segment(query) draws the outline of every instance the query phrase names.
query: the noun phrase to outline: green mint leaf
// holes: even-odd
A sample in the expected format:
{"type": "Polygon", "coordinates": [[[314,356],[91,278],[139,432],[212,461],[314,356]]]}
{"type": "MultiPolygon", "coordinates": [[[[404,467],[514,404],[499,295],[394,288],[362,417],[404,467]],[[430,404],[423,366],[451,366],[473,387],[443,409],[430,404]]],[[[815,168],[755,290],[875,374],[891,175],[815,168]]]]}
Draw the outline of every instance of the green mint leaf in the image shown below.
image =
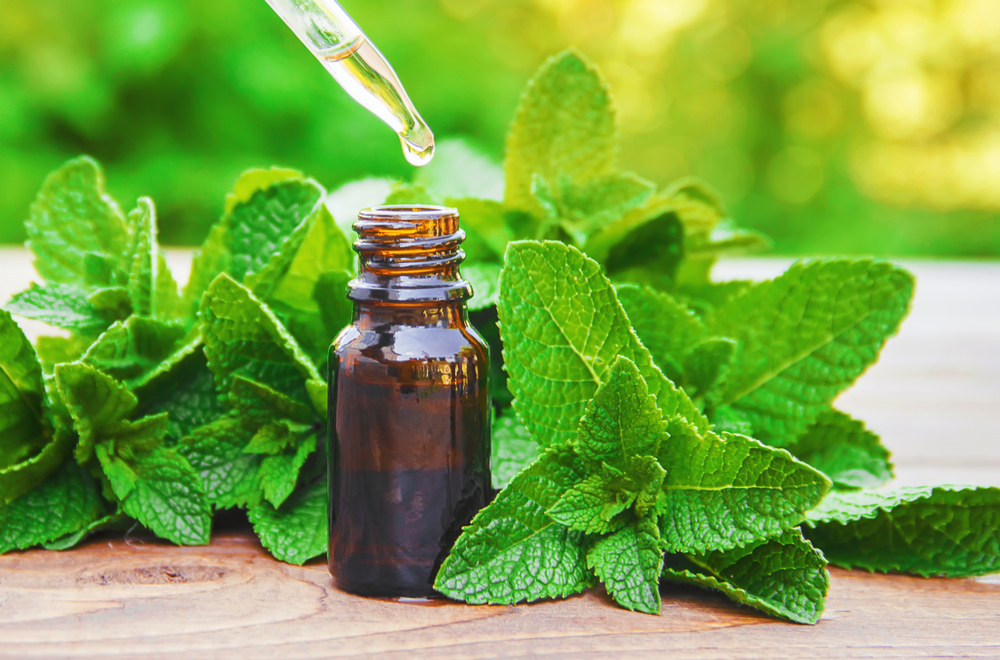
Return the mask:
{"type": "Polygon", "coordinates": [[[277,509],[265,500],[251,505],[248,510],[248,515],[261,542],[277,559],[296,565],[300,565],[313,558],[326,553],[328,545],[328,492],[326,479],[318,479],[313,483],[296,491],[277,509]]]}
{"type": "Polygon", "coordinates": [[[123,385],[89,365],[78,363],[58,365],[55,370],[55,377],[59,392],[73,420],[74,427],[79,435],[79,442],[75,452],[76,460],[82,464],[88,462],[96,443],[103,439],[130,434],[131,424],[128,419],[138,406],[138,399],[123,385]]]}
{"type": "Polygon", "coordinates": [[[914,284],[913,276],[898,267],[868,259],[841,259],[798,262],[779,278],[754,285],[716,311],[705,321],[710,335],[734,338],[740,343],[721,401],[746,414],[759,438],[780,447],[791,442],[807,429],[839,393],[849,386],[876,359],[885,341],[896,332],[908,310],[914,284]]]}
{"type": "MultiPolygon", "coordinates": [[[[283,303],[294,309],[310,312],[320,312],[320,307],[314,293],[317,284],[323,276],[329,273],[352,273],[356,271],[356,257],[347,238],[335,223],[333,217],[324,205],[319,205],[310,217],[307,227],[308,231],[276,290],[271,294],[270,299],[283,303]]],[[[341,296],[347,298],[342,291],[341,296]]]]}
{"type": "Polygon", "coordinates": [[[142,316],[153,317],[155,313],[157,269],[159,265],[158,256],[157,229],[155,208],[151,199],[147,197],[141,197],[137,202],[137,207],[128,214],[128,222],[130,229],[131,241],[129,252],[131,263],[128,268],[128,293],[134,313],[142,316]]]}
{"type": "Polygon", "coordinates": [[[78,361],[90,346],[90,341],[77,336],[66,337],[50,336],[38,336],[35,341],[35,348],[44,373],[51,374],[54,364],[78,361]]]}
{"type": "Polygon", "coordinates": [[[558,221],[580,232],[580,243],[589,234],[600,230],[617,222],[629,212],[644,205],[654,193],[655,185],[631,173],[612,173],[581,183],[560,175],[550,186],[544,179],[536,179],[534,191],[539,204],[544,208],[548,221],[558,221]]]}
{"type": "Polygon", "coordinates": [[[212,227],[204,243],[193,257],[191,274],[183,291],[181,305],[187,316],[194,317],[197,313],[204,294],[218,275],[231,269],[232,256],[229,246],[230,240],[228,226],[220,223],[212,227]]]}
{"type": "Polygon", "coordinates": [[[133,313],[129,291],[124,287],[107,287],[92,291],[85,299],[100,313],[112,320],[124,320],[133,313]]]}
{"type": "Polygon", "coordinates": [[[113,513],[93,521],[79,530],[50,542],[46,542],[42,544],[45,549],[59,551],[68,550],[75,547],[89,536],[105,529],[115,528],[127,530],[127,525],[131,525],[131,519],[119,513],[113,513]]]}
{"type": "Polygon", "coordinates": [[[499,264],[487,263],[477,263],[461,267],[461,276],[472,285],[474,296],[467,302],[468,311],[478,311],[486,308],[495,305],[499,297],[498,281],[501,268],[499,264]]]}
{"type": "Polygon", "coordinates": [[[577,52],[570,49],[548,60],[529,83],[521,99],[507,139],[505,163],[505,201],[508,206],[529,211],[540,217],[544,213],[531,193],[535,177],[550,184],[562,176],[575,183],[582,183],[614,171],[617,165],[618,148],[615,112],[608,87],[598,71],[577,52]]]}
{"type": "Polygon", "coordinates": [[[168,413],[167,437],[172,445],[191,434],[194,430],[223,416],[228,411],[217,395],[212,374],[207,367],[206,359],[200,348],[191,352],[175,352],[164,365],[167,369],[156,379],[137,391],[142,407],[142,414],[149,415],[168,413]]]}
{"type": "Polygon", "coordinates": [[[849,568],[856,567],[883,572],[898,571],[927,576],[965,577],[988,574],[1000,570],[1000,489],[979,487],[898,487],[878,491],[832,492],[808,517],[805,535],[835,564],[849,568]]]}
{"type": "Polygon", "coordinates": [[[492,427],[491,450],[491,474],[493,488],[499,490],[507,486],[511,479],[538,457],[538,446],[531,437],[526,428],[511,411],[495,420],[492,427]]]}
{"type": "Polygon", "coordinates": [[[29,218],[25,222],[29,247],[35,254],[35,266],[40,275],[50,283],[83,285],[88,277],[85,262],[88,254],[95,253],[106,256],[115,264],[121,259],[128,241],[128,233],[123,213],[117,204],[106,192],[104,174],[97,161],[85,156],[69,161],[48,176],[30,210],[29,218]]]}
{"type": "Polygon", "coordinates": [[[649,395],[647,386],[634,362],[624,357],[618,356],[604,376],[604,382],[597,389],[592,400],[586,404],[584,413],[579,422],[579,435],[575,443],[578,453],[584,458],[597,463],[605,462],[623,471],[628,469],[632,458],[639,456],[656,456],[662,441],[666,439],[666,425],[657,406],[655,398],[649,395]]]}
{"type": "Polygon", "coordinates": [[[246,202],[237,202],[226,217],[230,232],[230,248],[232,259],[228,273],[237,281],[243,281],[245,277],[261,272],[273,257],[282,253],[285,242],[290,240],[296,228],[310,216],[324,194],[322,187],[312,180],[286,179],[256,190],[246,202]]]}
{"type": "Polygon", "coordinates": [[[71,456],[74,438],[69,430],[57,427],[54,436],[38,453],[27,459],[4,468],[0,470],[0,502],[10,502],[30,491],[44,481],[71,456]]]}
{"type": "Polygon", "coordinates": [[[265,384],[300,399],[305,399],[304,381],[308,379],[322,380],[316,368],[271,310],[248,290],[224,273],[216,279],[205,294],[201,309],[205,353],[217,387],[221,393],[228,393],[235,376],[242,375],[265,384]]]}
{"type": "Polygon", "coordinates": [[[626,313],[637,336],[649,351],[655,364],[670,378],[679,383],[683,376],[682,364],[684,359],[705,337],[705,330],[702,322],[695,314],[668,294],[647,287],[634,284],[622,284],[616,286],[617,297],[626,313]]]}
{"type": "Polygon", "coordinates": [[[38,487],[8,503],[0,503],[0,554],[16,549],[23,549],[54,540],[77,531],[101,515],[103,506],[99,488],[87,471],[73,461],[67,461],[38,487]]]}
{"type": "Polygon", "coordinates": [[[679,216],[673,208],[662,210],[652,203],[630,211],[613,223],[590,235],[584,246],[585,252],[604,266],[605,272],[617,280],[646,284],[659,289],[673,289],[677,270],[683,258],[684,240],[684,229],[679,216]]]}
{"type": "Polygon", "coordinates": [[[659,503],[661,532],[669,552],[704,552],[708,550],[724,550],[765,539],[800,523],[806,511],[819,504],[831,484],[823,474],[792,457],[788,452],[766,446],[751,438],[725,433],[721,438],[711,431],[701,436],[688,422],[675,418],[668,425],[669,440],[661,445],[659,461],[666,473],[659,503]]]}
{"type": "Polygon", "coordinates": [[[229,402],[242,418],[265,424],[273,419],[284,419],[307,425],[314,422],[316,416],[311,408],[267,386],[240,376],[236,376],[231,387],[229,402]]]}
{"type": "Polygon", "coordinates": [[[125,513],[136,519],[158,536],[181,545],[203,545],[208,543],[211,523],[211,511],[198,476],[187,461],[174,450],[161,447],[135,453],[129,457],[112,454],[104,443],[95,447],[95,452],[125,513]]]}
{"type": "Polygon", "coordinates": [[[317,436],[313,432],[300,441],[293,453],[285,453],[264,458],[259,471],[259,476],[265,499],[274,507],[279,509],[295,489],[301,469],[308,458],[317,449],[317,436]]]}
{"type": "Polygon", "coordinates": [[[185,328],[179,325],[141,316],[132,316],[123,322],[116,322],[96,340],[83,356],[82,361],[119,380],[125,381],[129,385],[136,385],[144,375],[160,367],[171,355],[175,346],[185,335],[185,328]]]}
{"type": "Polygon", "coordinates": [[[804,539],[799,529],[790,529],[775,537],[726,551],[712,551],[698,555],[667,555],[662,575],[667,581],[685,583],[718,590],[733,600],[775,616],[799,623],[816,624],[822,615],[829,586],[829,575],[823,555],[804,539]]]}
{"type": "Polygon", "coordinates": [[[291,180],[298,180],[303,178],[302,173],[294,169],[275,167],[269,168],[253,168],[243,171],[235,184],[233,190],[226,195],[224,212],[229,215],[237,205],[249,203],[254,194],[261,190],[265,190],[280,182],[291,180]]]}
{"type": "Polygon", "coordinates": [[[546,513],[565,490],[583,479],[587,475],[582,459],[568,446],[547,450],[530,466],[518,474],[490,505],[480,511],[459,538],[437,574],[434,588],[447,596],[473,604],[531,601],[548,597],[565,597],[593,585],[593,578],[585,563],[582,534],[554,522],[546,513]]]}
{"type": "Polygon", "coordinates": [[[555,242],[520,241],[509,244],[500,281],[500,297],[498,307],[509,388],[514,396],[514,407],[534,438],[545,448],[575,439],[585,407],[605,379],[605,374],[619,354],[635,363],[665,418],[679,414],[705,430],[708,423],[687,396],[672,384],[653,363],[647,350],[637,339],[609,281],[601,272],[599,265],[574,248],[555,242]]]}
{"type": "Polygon", "coordinates": [[[588,534],[613,532],[620,528],[623,523],[615,517],[632,505],[636,498],[636,492],[624,488],[625,477],[622,472],[610,466],[604,465],[601,470],[566,490],[551,508],[546,512],[550,518],[572,530],[580,531],[588,534]]]}
{"type": "Polygon", "coordinates": [[[663,563],[663,552],[654,515],[641,519],[594,543],[587,553],[587,565],[593,570],[617,603],[630,610],[656,614],[660,613],[661,603],[659,588],[659,578],[663,563]]]}
{"type": "MultiPolygon", "coordinates": [[[[426,189],[433,199],[459,198],[477,198],[484,201],[501,201],[503,196],[504,180],[503,168],[461,138],[447,138],[437,142],[434,159],[428,164],[418,169],[414,179],[415,183],[426,189]]],[[[454,206],[449,202],[445,201],[445,205],[454,206]]]]}
{"type": "Polygon", "coordinates": [[[468,261],[475,265],[485,262],[497,262],[501,261],[508,242],[515,239],[514,231],[508,224],[508,217],[512,213],[499,202],[486,199],[466,198],[445,198],[444,205],[459,209],[461,229],[465,232],[465,239],[461,246],[466,255],[468,261]]]}
{"type": "Polygon", "coordinates": [[[185,457],[199,477],[209,502],[220,509],[244,506],[260,498],[258,474],[263,457],[258,454],[247,454],[245,449],[255,435],[256,430],[253,425],[244,423],[234,417],[223,417],[196,429],[178,444],[177,451],[185,457]]]}
{"type": "Polygon", "coordinates": [[[48,442],[51,429],[43,413],[45,390],[41,365],[30,342],[8,312],[0,310],[0,471],[28,459],[35,454],[48,442]]]}
{"type": "Polygon", "coordinates": [[[888,450],[883,447],[877,435],[867,429],[863,423],[842,412],[831,409],[821,414],[805,434],[787,448],[792,454],[826,474],[838,488],[874,488],[884,484],[894,478],[888,450]]]}
{"type": "Polygon", "coordinates": [[[683,386],[693,396],[701,398],[712,395],[716,389],[720,387],[729,369],[737,348],[736,342],[727,338],[710,338],[696,345],[684,360],[683,365],[684,375],[683,386]]]}
{"type": "Polygon", "coordinates": [[[5,306],[11,313],[84,335],[97,336],[115,320],[88,301],[88,292],[76,285],[62,284],[53,284],[42,286],[32,283],[28,289],[14,296],[5,306]]]}
{"type": "Polygon", "coordinates": [[[163,253],[157,252],[157,267],[154,282],[153,301],[156,318],[163,320],[177,320],[194,321],[188,309],[183,306],[181,298],[178,292],[178,285],[170,270],[163,253]]]}

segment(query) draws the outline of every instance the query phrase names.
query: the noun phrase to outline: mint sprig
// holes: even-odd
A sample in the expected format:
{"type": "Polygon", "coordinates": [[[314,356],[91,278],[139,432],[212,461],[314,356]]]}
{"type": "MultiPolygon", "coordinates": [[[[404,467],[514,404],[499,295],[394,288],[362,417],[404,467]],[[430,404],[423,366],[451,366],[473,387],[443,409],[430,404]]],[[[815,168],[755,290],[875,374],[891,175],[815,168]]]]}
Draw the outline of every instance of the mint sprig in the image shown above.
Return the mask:
{"type": "Polygon", "coordinates": [[[264,547],[281,560],[301,564],[327,551],[327,348],[354,311],[344,294],[357,266],[346,232],[360,208],[384,202],[457,205],[466,235],[463,274],[475,286],[469,315],[492,349],[494,498],[460,535],[435,578],[438,591],[468,603],[509,603],[570,596],[600,583],[623,608],[654,614],[661,609],[661,580],[718,590],[734,601],[788,621],[814,624],[822,615],[829,579],[825,564],[928,575],[967,576],[1000,571],[1000,497],[990,488],[882,488],[893,476],[888,452],[875,433],[830,404],[873,363],[910,308],[913,276],[886,262],[851,258],[803,260],[774,280],[715,282],[711,267],[721,255],[766,247],[765,237],[736,227],[716,192],[691,177],[662,188],[619,168],[615,110],[607,85],[596,68],[572,50],[547,61],[528,85],[513,121],[502,168],[459,142],[442,142],[438,158],[411,183],[368,178],[328,193],[317,182],[285,167],[248,170],[236,181],[180,292],[158,245],[156,205],[141,197],[128,214],[108,195],[100,166],[87,156],[71,160],[46,179],[26,222],[40,280],[10,301],[0,321],[0,552],[39,545],[66,550],[101,529],[141,526],[181,545],[208,542],[213,510],[243,507],[264,547]],[[30,344],[10,313],[46,322],[65,331],[30,344]]]}

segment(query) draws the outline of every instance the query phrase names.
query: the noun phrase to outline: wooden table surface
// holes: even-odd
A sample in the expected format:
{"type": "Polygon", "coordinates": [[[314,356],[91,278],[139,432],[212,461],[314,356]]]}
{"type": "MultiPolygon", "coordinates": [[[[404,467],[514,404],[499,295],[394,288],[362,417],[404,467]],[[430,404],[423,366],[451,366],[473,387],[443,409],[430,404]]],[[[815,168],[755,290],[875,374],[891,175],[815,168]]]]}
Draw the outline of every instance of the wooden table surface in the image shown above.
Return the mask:
{"type": "MultiPolygon", "coordinates": [[[[0,657],[67,657],[304,658],[363,656],[391,658],[487,658],[538,655],[589,657],[765,658],[1000,657],[1000,575],[972,580],[923,579],[834,569],[825,617],[814,627],[783,623],[735,605],[719,595],[687,587],[665,586],[660,617],[631,613],[615,607],[601,589],[562,601],[516,606],[468,606],[447,602],[416,603],[357,598],[334,589],[323,562],[297,568],[271,559],[250,534],[220,531],[208,547],[179,548],[147,538],[99,537],[70,552],[31,551],[0,556],[0,657]]],[[[1000,263],[917,262],[904,262],[919,278],[912,315],[880,360],[837,404],[867,422],[893,452],[900,483],[969,483],[1000,487],[1000,263]]],[[[28,257],[21,249],[0,249],[0,302],[33,279],[28,257]]],[[[732,260],[719,265],[716,276],[766,277],[779,273],[789,262],[779,259],[732,260]]],[[[178,272],[186,272],[189,252],[169,255],[178,272]]]]}

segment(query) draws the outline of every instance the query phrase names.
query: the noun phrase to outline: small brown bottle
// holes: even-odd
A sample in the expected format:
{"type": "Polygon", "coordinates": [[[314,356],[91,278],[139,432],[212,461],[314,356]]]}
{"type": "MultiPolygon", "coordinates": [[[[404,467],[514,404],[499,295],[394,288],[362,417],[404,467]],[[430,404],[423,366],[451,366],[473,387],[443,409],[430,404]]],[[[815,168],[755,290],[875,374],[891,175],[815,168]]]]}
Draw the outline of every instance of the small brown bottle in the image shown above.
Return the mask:
{"type": "Polygon", "coordinates": [[[360,275],[350,283],[349,297],[354,301],[354,323],[340,333],[330,350],[330,512],[329,569],[341,589],[364,596],[431,596],[434,576],[460,532],[486,503],[490,489],[490,449],[489,348],[468,320],[466,301],[472,294],[471,286],[459,276],[458,265],[465,257],[459,246],[464,238],[456,209],[432,206],[380,206],[362,211],[354,227],[360,238],[353,244],[361,259],[360,275]]]}

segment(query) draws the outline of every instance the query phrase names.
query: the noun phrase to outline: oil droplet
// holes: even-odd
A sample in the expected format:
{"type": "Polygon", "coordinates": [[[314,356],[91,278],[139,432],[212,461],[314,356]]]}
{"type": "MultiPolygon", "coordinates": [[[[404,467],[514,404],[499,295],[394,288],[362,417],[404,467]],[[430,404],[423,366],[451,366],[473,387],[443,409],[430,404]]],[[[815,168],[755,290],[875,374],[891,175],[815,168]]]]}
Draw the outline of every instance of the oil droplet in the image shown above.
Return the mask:
{"type": "Polygon", "coordinates": [[[434,155],[434,135],[416,110],[391,66],[374,45],[362,33],[347,44],[314,52],[327,70],[352,98],[384,122],[399,135],[404,156],[411,165],[418,166],[426,165],[434,155]]]}

